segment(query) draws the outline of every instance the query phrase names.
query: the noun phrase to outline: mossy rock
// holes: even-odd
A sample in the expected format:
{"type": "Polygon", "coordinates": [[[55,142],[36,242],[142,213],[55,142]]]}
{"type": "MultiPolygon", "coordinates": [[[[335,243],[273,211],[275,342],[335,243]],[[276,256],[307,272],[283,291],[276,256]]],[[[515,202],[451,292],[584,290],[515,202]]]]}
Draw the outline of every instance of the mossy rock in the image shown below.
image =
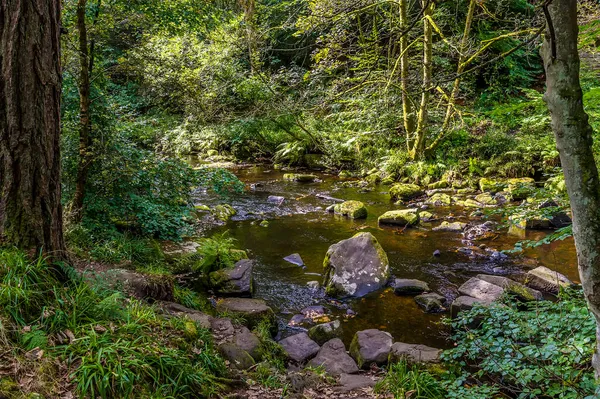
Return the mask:
{"type": "Polygon", "coordinates": [[[479,182],[479,187],[481,191],[494,193],[502,191],[507,187],[508,183],[505,181],[486,178],[481,178],[479,182]]]}
{"type": "Polygon", "coordinates": [[[336,204],[333,209],[335,213],[341,215],[346,216],[352,219],[363,219],[367,218],[368,212],[363,202],[351,200],[340,204],[336,204]]]}
{"type": "Polygon", "coordinates": [[[519,178],[517,179],[509,179],[508,182],[507,190],[512,196],[513,200],[517,201],[525,199],[529,197],[535,193],[536,189],[535,182],[533,178],[519,178]]]}
{"type": "Polygon", "coordinates": [[[266,321],[271,327],[271,331],[275,332],[277,328],[275,314],[271,308],[267,305],[265,301],[260,299],[240,298],[226,298],[218,301],[216,308],[219,313],[236,316],[241,318],[246,322],[244,323],[248,328],[252,329],[258,326],[261,322],[266,321]]]}
{"type": "Polygon", "coordinates": [[[544,230],[553,228],[551,219],[545,218],[541,216],[527,216],[520,214],[510,215],[509,220],[513,225],[520,229],[535,230],[544,230]]]}
{"type": "Polygon", "coordinates": [[[218,151],[213,149],[214,150],[208,150],[207,152],[207,156],[210,157],[214,157],[219,155],[219,152],[218,151]]]}
{"type": "Polygon", "coordinates": [[[237,214],[237,212],[231,205],[225,204],[221,204],[223,205],[217,205],[212,211],[213,215],[218,219],[222,221],[228,221],[232,217],[237,214]]]}
{"type": "Polygon", "coordinates": [[[287,173],[289,174],[284,174],[283,179],[287,181],[292,181],[302,183],[309,183],[313,182],[317,180],[317,176],[312,174],[303,174],[287,173]]]}
{"type": "Polygon", "coordinates": [[[210,207],[206,206],[208,205],[199,204],[197,205],[194,206],[194,207],[196,211],[210,211],[210,207]]]}
{"type": "Polygon", "coordinates": [[[476,201],[483,205],[495,205],[497,204],[497,200],[492,197],[492,195],[486,192],[478,195],[475,198],[476,201]]]}
{"type": "Polygon", "coordinates": [[[326,342],[332,339],[337,338],[341,335],[342,331],[341,324],[339,320],[335,320],[330,322],[322,324],[316,325],[309,329],[308,333],[309,337],[320,345],[322,345],[326,342]]]}
{"type": "Polygon", "coordinates": [[[390,188],[389,192],[391,199],[395,201],[400,200],[406,201],[423,195],[423,190],[418,186],[414,184],[407,184],[399,183],[394,185],[390,188]]]}
{"type": "Polygon", "coordinates": [[[374,173],[367,176],[366,176],[364,180],[369,184],[372,185],[376,185],[380,183],[381,179],[381,177],[379,173],[374,173]]]}
{"type": "Polygon", "coordinates": [[[394,179],[390,177],[386,177],[381,180],[381,184],[386,186],[390,186],[394,184],[395,182],[395,180],[394,179]]]}
{"type": "Polygon", "coordinates": [[[432,204],[436,206],[447,206],[451,205],[452,201],[452,199],[448,194],[440,193],[435,193],[434,195],[429,198],[426,202],[430,204],[432,204]]]}
{"type": "Polygon", "coordinates": [[[428,185],[428,189],[443,189],[449,187],[449,183],[448,182],[444,180],[440,180],[440,181],[432,183],[428,185]]]}
{"type": "Polygon", "coordinates": [[[435,219],[435,217],[431,212],[425,211],[420,211],[418,214],[420,222],[429,222],[435,219]]]}
{"type": "Polygon", "coordinates": [[[395,225],[408,226],[413,226],[419,224],[419,216],[418,209],[407,209],[403,210],[395,210],[389,211],[380,216],[378,219],[379,224],[395,225]]]}
{"type": "Polygon", "coordinates": [[[251,355],[246,351],[234,344],[225,342],[218,347],[219,352],[223,358],[227,360],[232,367],[239,370],[246,370],[254,366],[255,362],[251,355]]]}
{"type": "Polygon", "coordinates": [[[231,249],[229,252],[232,262],[236,263],[241,260],[249,258],[247,253],[243,250],[239,249],[231,249]]]}
{"type": "Polygon", "coordinates": [[[460,205],[470,208],[481,208],[482,206],[480,203],[472,199],[466,199],[466,200],[461,202],[460,205]]]}
{"type": "Polygon", "coordinates": [[[259,225],[262,227],[269,227],[270,223],[268,220],[262,220],[259,225]]]}

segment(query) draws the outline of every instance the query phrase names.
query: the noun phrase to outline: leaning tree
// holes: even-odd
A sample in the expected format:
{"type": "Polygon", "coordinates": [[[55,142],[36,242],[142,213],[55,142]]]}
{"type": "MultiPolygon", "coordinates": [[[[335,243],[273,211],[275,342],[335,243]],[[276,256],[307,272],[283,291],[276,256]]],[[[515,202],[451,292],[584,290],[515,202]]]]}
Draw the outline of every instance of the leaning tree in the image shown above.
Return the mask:
{"type": "Polygon", "coordinates": [[[60,47],[60,0],[0,0],[0,241],[25,249],[41,250],[56,261],[65,258],[61,201],[60,157],[60,108],[61,86],[60,47]]]}

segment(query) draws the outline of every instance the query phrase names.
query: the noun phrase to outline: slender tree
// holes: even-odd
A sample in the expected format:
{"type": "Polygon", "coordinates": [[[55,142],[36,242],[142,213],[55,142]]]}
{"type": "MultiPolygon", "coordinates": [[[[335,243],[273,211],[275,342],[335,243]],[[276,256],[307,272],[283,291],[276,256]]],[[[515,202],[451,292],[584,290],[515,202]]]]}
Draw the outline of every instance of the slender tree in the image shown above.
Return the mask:
{"type": "MultiPolygon", "coordinates": [[[[596,318],[597,326],[600,326],[600,185],[599,177],[592,149],[592,137],[593,131],[583,106],[583,96],[579,78],[580,66],[578,43],[577,0],[552,0],[545,3],[544,8],[547,22],[546,32],[542,52],[546,74],[547,89],[544,97],[551,114],[553,130],[563,169],[573,217],[573,231],[577,253],[579,272],[585,295],[589,308],[596,318]]],[[[600,327],[597,330],[597,349],[592,361],[597,377],[600,377],[600,327]]]]}
{"type": "Polygon", "coordinates": [[[61,200],[60,159],[59,143],[60,135],[60,106],[61,84],[60,49],[60,0],[0,0],[0,236],[3,241],[25,249],[43,249],[44,253],[57,260],[65,257],[61,200]]]}

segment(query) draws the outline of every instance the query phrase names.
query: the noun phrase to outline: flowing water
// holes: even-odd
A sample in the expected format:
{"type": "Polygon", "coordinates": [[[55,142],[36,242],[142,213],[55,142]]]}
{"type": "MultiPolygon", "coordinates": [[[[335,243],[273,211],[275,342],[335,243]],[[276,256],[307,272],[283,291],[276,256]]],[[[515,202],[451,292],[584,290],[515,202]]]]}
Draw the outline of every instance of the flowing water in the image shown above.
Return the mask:
{"type": "MultiPolygon", "coordinates": [[[[316,280],[322,282],[323,260],[329,246],[362,231],[372,232],[388,255],[392,275],[399,278],[414,278],[426,281],[432,290],[445,296],[450,301],[457,296],[457,288],[470,277],[478,273],[496,273],[514,277],[537,264],[545,265],[566,275],[574,281],[578,281],[574,246],[571,239],[529,250],[523,255],[510,255],[510,260],[501,263],[493,262],[488,258],[472,259],[455,251],[459,247],[484,244],[499,251],[513,248],[516,242],[523,239],[536,240],[543,238],[548,232],[529,232],[521,237],[509,235],[506,228],[499,227],[497,238],[480,242],[466,242],[460,233],[431,231],[440,221],[407,229],[377,226],[377,217],[386,211],[401,208],[390,202],[386,186],[377,186],[373,192],[361,192],[357,189],[340,187],[341,180],[334,176],[318,174],[320,182],[306,184],[283,181],[283,172],[259,166],[252,166],[232,170],[248,187],[244,194],[227,199],[205,192],[197,194],[196,203],[213,206],[223,202],[231,205],[239,212],[228,223],[211,227],[205,235],[225,232],[237,240],[237,246],[247,251],[250,258],[255,260],[255,297],[265,299],[276,311],[283,326],[304,307],[318,304],[326,307],[330,319],[339,318],[343,324],[343,339],[347,345],[356,331],[371,328],[377,328],[390,332],[396,341],[443,347],[449,345],[444,338],[446,329],[439,323],[444,314],[429,314],[422,311],[411,297],[396,296],[390,287],[361,298],[337,300],[326,297],[322,289],[316,292],[307,287],[307,282],[316,280]],[[325,195],[346,200],[360,200],[366,204],[370,216],[365,220],[354,221],[325,212],[325,208],[332,204],[331,200],[320,199],[316,195],[325,195]],[[302,268],[286,262],[283,258],[294,253],[300,254],[307,268],[302,268]],[[281,205],[269,203],[268,196],[281,196],[285,198],[281,205]],[[347,317],[347,309],[351,309],[357,314],[353,317],[347,317]],[[269,220],[268,227],[259,226],[262,220],[269,220]],[[435,250],[441,251],[441,257],[432,256],[435,250]]],[[[470,222],[487,220],[468,216],[474,209],[455,207],[434,207],[429,210],[442,220],[470,222]]],[[[499,221],[500,216],[488,216],[499,221]]]]}

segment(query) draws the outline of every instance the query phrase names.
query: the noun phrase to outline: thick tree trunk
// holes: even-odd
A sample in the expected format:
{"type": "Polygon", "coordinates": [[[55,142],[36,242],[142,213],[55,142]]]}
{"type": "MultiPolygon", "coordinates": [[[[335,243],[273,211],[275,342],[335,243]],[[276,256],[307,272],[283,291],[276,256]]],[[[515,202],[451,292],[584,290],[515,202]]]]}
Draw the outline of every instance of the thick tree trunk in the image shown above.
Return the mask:
{"type": "MultiPolygon", "coordinates": [[[[563,168],[573,216],[573,230],[578,259],[579,272],[588,304],[599,326],[600,318],[600,183],[592,148],[592,130],[583,106],[583,97],[579,79],[580,64],[578,50],[577,0],[552,0],[547,9],[547,29],[542,52],[546,73],[547,88],[545,98],[552,117],[552,125],[563,168]]],[[[593,362],[597,377],[600,376],[600,347],[598,347],[593,362]]],[[[597,331],[597,345],[600,344],[600,327],[597,331]]]]}
{"type": "Polygon", "coordinates": [[[60,0],[0,0],[0,238],[23,249],[41,249],[55,260],[63,259],[65,252],[63,236],[60,175],[60,107],[61,85],[60,50],[60,0]]]}
{"type": "Polygon", "coordinates": [[[88,47],[88,39],[86,21],[86,10],[87,0],[79,0],[77,11],[77,27],[79,35],[79,49],[80,69],[79,84],[80,106],[79,137],[79,156],[76,187],[71,210],[71,216],[75,222],[81,221],[83,214],[83,210],[85,190],[90,162],[90,132],[91,128],[90,107],[91,102],[90,97],[90,70],[92,65],[88,47]]]}

